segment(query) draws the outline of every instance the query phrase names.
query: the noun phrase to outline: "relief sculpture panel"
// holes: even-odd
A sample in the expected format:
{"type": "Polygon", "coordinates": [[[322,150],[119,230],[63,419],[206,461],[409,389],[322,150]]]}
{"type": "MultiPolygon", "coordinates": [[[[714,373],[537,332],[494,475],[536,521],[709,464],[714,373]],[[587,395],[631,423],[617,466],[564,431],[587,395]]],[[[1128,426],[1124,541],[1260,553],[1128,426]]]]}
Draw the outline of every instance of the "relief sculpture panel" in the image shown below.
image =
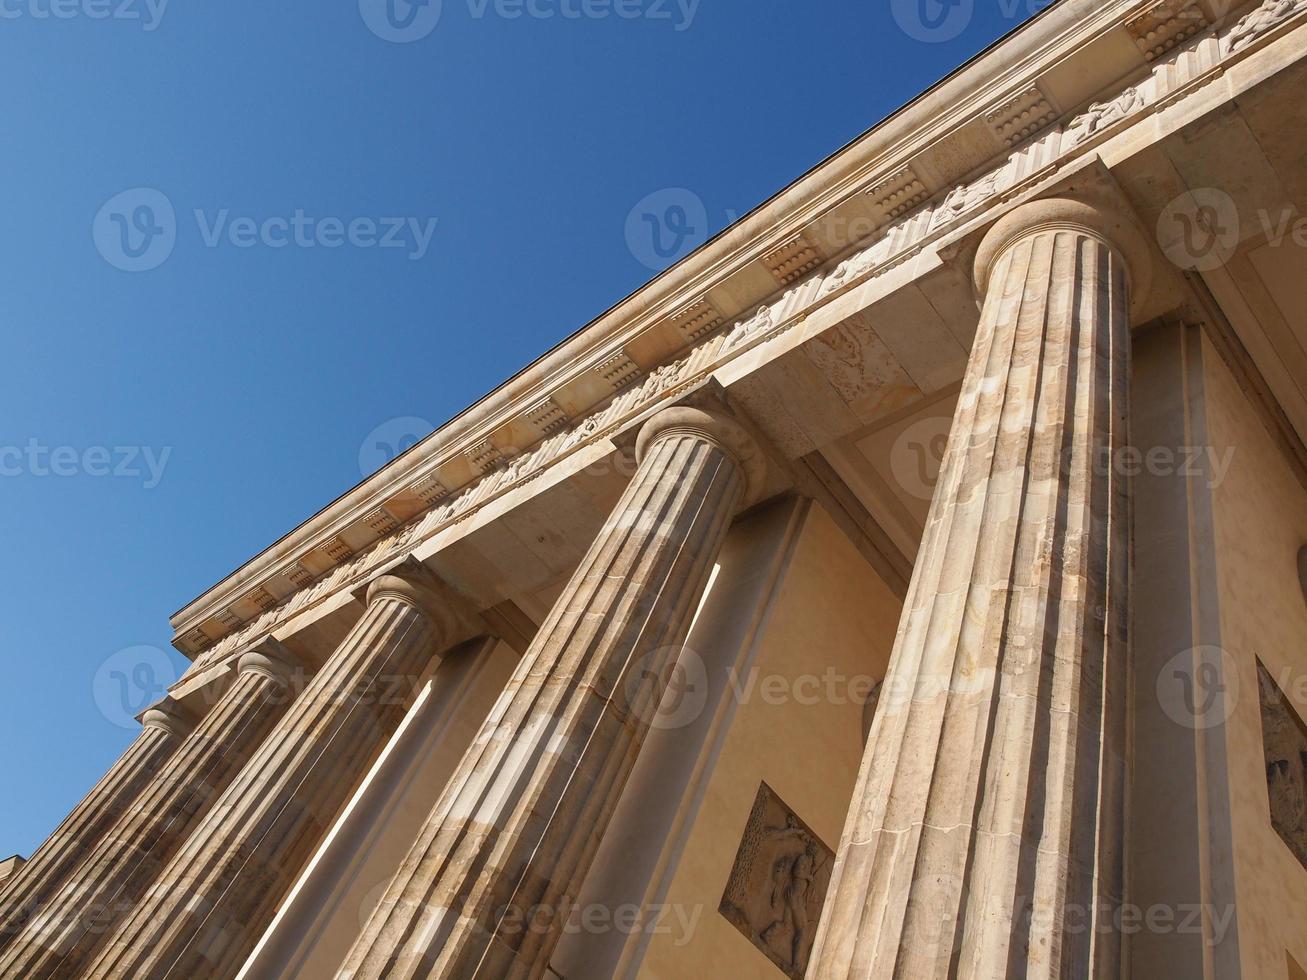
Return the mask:
{"type": "Polygon", "coordinates": [[[834,854],[764,782],[759,788],[718,910],[783,972],[794,980],[803,980],[832,871],[834,854]]]}
{"type": "Polygon", "coordinates": [[[1258,673],[1262,727],[1271,821],[1275,830],[1303,866],[1307,869],[1307,728],[1282,693],[1267,670],[1258,662],[1258,673]]]}

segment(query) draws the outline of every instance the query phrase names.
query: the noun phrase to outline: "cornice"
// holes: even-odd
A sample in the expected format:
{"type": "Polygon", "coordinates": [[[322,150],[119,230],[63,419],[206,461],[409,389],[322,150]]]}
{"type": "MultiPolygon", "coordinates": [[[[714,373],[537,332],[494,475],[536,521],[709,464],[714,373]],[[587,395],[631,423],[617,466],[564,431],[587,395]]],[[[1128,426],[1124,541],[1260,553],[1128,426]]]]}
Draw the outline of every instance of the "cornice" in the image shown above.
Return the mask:
{"type": "Polygon", "coordinates": [[[1074,114],[1062,113],[1007,151],[1003,113],[1025,111],[1023,98],[1041,122],[1054,110],[1040,72],[1062,66],[1086,45],[1124,29],[1127,17],[1161,5],[1154,2],[1100,6],[1079,0],[1063,0],[762,206],[270,547],[173,615],[177,647],[191,657],[219,641],[245,642],[457,520],[588,443],[603,438],[634,413],[697,382],[729,360],[771,338],[852,287],[898,266],[979,213],[1045,177],[1072,158],[1082,158],[1105,139],[1268,41],[1307,7],[1307,0],[1266,0],[1226,29],[1218,25],[1150,60],[1138,52],[1134,83],[1074,114]],[[727,315],[713,289],[753,262],[789,288],[758,297],[769,302],[727,315]],[[943,166],[933,155],[942,140],[967,128],[979,162],[999,160],[998,166],[973,166],[964,154],[951,161],[963,183],[939,184],[943,166]],[[856,251],[838,247],[820,220],[853,201],[875,230],[852,238],[856,251]],[[656,330],[675,354],[650,358],[635,350],[636,342],[656,330]],[[891,206],[879,210],[877,194],[889,194],[891,206]],[[885,187],[898,179],[904,193],[885,187]]]}

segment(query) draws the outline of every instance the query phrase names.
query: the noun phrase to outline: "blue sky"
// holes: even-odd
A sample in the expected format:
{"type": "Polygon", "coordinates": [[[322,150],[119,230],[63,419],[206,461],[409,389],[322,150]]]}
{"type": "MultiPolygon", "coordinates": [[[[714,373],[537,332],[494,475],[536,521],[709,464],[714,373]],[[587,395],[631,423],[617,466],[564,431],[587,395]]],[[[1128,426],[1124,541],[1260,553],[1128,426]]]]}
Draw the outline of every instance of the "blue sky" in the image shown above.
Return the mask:
{"type": "Polygon", "coordinates": [[[659,268],[758,204],[1037,10],[1033,0],[842,0],[439,0],[274,4],[234,0],[0,0],[0,74],[4,136],[0,143],[0,316],[5,380],[0,386],[0,659],[0,855],[31,852],[135,736],[128,710],[186,665],[170,648],[169,614],[383,463],[387,452],[453,415],[651,277],[659,268]]]}

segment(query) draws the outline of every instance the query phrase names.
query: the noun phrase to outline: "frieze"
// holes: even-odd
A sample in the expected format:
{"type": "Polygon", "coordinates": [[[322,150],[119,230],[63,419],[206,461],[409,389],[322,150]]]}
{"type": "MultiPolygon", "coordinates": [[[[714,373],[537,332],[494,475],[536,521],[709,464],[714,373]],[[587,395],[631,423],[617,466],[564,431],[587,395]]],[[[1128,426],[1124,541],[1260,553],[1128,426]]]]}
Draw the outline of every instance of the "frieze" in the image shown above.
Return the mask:
{"type": "MultiPolygon", "coordinates": [[[[1227,29],[1209,30],[1176,47],[1155,63],[1151,75],[1109,100],[1093,103],[1072,119],[1011,154],[999,166],[906,213],[880,230],[875,240],[831,267],[794,283],[776,300],[759,306],[674,359],[646,374],[622,349],[606,357],[593,369],[615,392],[600,409],[561,428],[551,422],[552,432],[532,447],[509,458],[509,451],[485,460],[485,470],[461,487],[451,488],[430,476],[412,488],[428,508],[355,555],[339,537],[314,550],[339,564],[310,585],[296,583],[295,564],[285,578],[300,588],[282,601],[213,642],[205,624],[228,630],[232,610],[224,608],[182,635],[181,642],[206,663],[234,654],[310,605],[365,576],[403,550],[470,516],[491,500],[539,475],[582,445],[601,439],[648,405],[706,377],[733,358],[781,334],[837,296],[894,269],[980,210],[1028,185],[1075,152],[1081,153],[1139,115],[1174,101],[1236,53],[1242,52],[1307,9],[1307,0],[1266,0],[1227,29]]],[[[768,255],[776,260],[778,282],[812,261],[810,246],[797,235],[768,255]]],[[[464,453],[480,457],[490,441],[484,436],[464,453]]]]}

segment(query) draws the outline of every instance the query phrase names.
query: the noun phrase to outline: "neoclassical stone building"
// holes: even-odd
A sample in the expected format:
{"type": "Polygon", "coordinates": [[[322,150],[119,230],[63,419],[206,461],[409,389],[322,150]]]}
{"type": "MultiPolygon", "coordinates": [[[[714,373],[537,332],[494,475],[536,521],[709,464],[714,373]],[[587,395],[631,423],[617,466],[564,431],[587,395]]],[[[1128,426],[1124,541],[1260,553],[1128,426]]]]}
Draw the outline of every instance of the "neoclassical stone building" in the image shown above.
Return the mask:
{"type": "Polygon", "coordinates": [[[11,978],[711,978],[1156,977],[1279,980],[1307,977],[1307,601],[1307,451],[1307,0],[1101,2],[1062,0],[810,173],[205,592],[175,615],[176,646],[194,662],[116,765],[0,890],[0,975],[11,978]]]}

